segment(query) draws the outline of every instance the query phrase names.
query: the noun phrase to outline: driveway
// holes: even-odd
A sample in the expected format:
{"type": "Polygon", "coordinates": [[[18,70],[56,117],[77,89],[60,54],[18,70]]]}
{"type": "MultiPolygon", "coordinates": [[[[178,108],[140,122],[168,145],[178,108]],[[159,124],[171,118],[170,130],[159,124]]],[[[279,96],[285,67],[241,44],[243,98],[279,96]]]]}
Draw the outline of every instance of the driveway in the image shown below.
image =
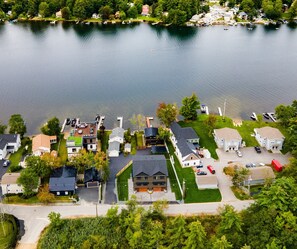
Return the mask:
{"type": "MultiPolygon", "coordinates": [[[[126,157],[122,154],[121,153],[119,157],[110,158],[110,174],[109,178],[106,183],[106,187],[104,201],[105,204],[113,204],[117,202],[116,192],[115,185],[116,175],[129,161],[133,159],[133,156],[131,155],[126,156],[126,157]]],[[[149,155],[151,154],[150,149],[145,149],[147,150],[139,150],[136,155],[149,155]]]]}
{"type": "Polygon", "coordinates": [[[79,197],[79,201],[81,205],[85,205],[90,203],[94,204],[98,203],[98,187],[92,188],[80,187],[77,189],[77,193],[79,197]]]}
{"type": "MultiPolygon", "coordinates": [[[[8,168],[9,167],[3,167],[3,162],[4,164],[5,160],[0,160],[0,182],[1,182],[2,177],[6,172],[8,168]]],[[[2,189],[0,186],[0,198],[1,200],[2,193],[2,189]]]]}

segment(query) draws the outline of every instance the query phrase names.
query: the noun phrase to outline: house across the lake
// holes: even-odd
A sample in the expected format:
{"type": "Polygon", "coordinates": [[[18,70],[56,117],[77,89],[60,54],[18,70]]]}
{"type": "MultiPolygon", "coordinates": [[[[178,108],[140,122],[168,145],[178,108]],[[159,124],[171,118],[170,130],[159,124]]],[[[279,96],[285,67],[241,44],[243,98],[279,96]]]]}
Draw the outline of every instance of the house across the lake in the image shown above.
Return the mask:
{"type": "Polygon", "coordinates": [[[132,170],[133,184],[134,191],[140,192],[153,191],[167,191],[167,180],[168,174],[166,158],[163,155],[149,156],[136,156],[133,160],[132,170]]]}
{"type": "Polygon", "coordinates": [[[62,196],[71,195],[75,194],[76,190],[76,178],[77,172],[76,168],[72,167],[63,166],[63,167],[58,168],[53,171],[50,177],[49,184],[49,191],[54,194],[58,196],[62,196]]]}
{"type": "Polygon", "coordinates": [[[285,138],[283,134],[276,128],[270,127],[266,126],[268,127],[256,128],[254,129],[255,135],[255,137],[258,142],[260,146],[266,148],[267,150],[278,151],[282,150],[283,144],[285,138]]]}
{"type": "Polygon", "coordinates": [[[188,127],[182,128],[178,123],[174,122],[171,126],[171,136],[170,138],[174,147],[176,155],[179,160],[182,167],[190,167],[194,166],[199,165],[200,161],[200,158],[198,154],[199,144],[199,138],[196,133],[192,127],[188,127]]]}

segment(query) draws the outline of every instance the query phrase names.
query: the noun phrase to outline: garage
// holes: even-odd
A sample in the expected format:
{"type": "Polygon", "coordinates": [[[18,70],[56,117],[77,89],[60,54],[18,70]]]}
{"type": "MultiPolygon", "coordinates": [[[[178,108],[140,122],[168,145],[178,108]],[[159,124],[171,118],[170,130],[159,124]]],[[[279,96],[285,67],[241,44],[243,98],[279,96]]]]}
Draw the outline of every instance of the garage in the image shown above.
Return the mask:
{"type": "Polygon", "coordinates": [[[155,192],[159,192],[163,191],[163,188],[159,187],[154,187],[153,190],[155,192]]]}
{"type": "Polygon", "coordinates": [[[147,188],[140,188],[139,187],[138,192],[147,192],[147,188]]]}

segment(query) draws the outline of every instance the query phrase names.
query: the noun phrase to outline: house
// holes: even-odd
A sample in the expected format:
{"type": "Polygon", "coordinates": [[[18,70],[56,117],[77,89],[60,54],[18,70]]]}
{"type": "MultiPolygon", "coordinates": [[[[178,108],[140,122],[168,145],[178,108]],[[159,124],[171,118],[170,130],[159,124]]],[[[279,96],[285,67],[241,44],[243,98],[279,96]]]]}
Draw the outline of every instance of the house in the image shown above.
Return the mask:
{"type": "Polygon", "coordinates": [[[158,128],[154,127],[147,127],[149,128],[145,128],[144,131],[145,145],[149,147],[153,145],[160,144],[164,144],[164,142],[163,140],[158,138],[159,133],[158,132],[158,128]]]}
{"type": "Polygon", "coordinates": [[[242,11],[243,12],[238,13],[238,17],[243,20],[247,20],[248,17],[247,13],[246,13],[242,11]]]}
{"type": "Polygon", "coordinates": [[[120,143],[117,141],[112,141],[114,142],[109,142],[108,149],[108,156],[111,157],[118,157],[120,153],[120,143]]]}
{"type": "Polygon", "coordinates": [[[267,150],[278,151],[282,150],[283,145],[285,137],[284,136],[277,128],[270,127],[266,126],[268,127],[256,128],[254,129],[255,135],[255,137],[260,146],[266,148],[267,150]]]}
{"type": "Polygon", "coordinates": [[[123,144],[124,142],[124,129],[120,127],[119,127],[112,129],[112,132],[109,137],[108,153],[109,157],[118,157],[120,153],[120,144],[123,144]]]}
{"type": "Polygon", "coordinates": [[[96,168],[92,167],[90,168],[85,170],[84,173],[84,183],[87,188],[96,187],[100,184],[101,180],[100,173],[96,168]]]}
{"type": "Polygon", "coordinates": [[[153,191],[167,191],[167,178],[168,176],[167,163],[164,155],[158,155],[156,156],[137,156],[133,159],[132,170],[133,185],[134,191],[140,192],[153,191]]]}
{"type": "Polygon", "coordinates": [[[50,177],[49,184],[49,191],[54,194],[58,196],[72,195],[75,194],[76,188],[76,180],[77,170],[73,167],[68,167],[64,166],[59,168],[58,168],[53,171],[50,177]]]}
{"type": "Polygon", "coordinates": [[[56,14],[56,18],[62,18],[62,13],[60,9],[58,12],[56,12],[55,16],[56,14]]]}
{"type": "Polygon", "coordinates": [[[269,179],[273,180],[275,179],[275,175],[271,167],[267,166],[260,166],[262,167],[249,168],[249,174],[245,179],[243,182],[244,187],[245,186],[252,185],[263,185],[269,179]]]}
{"type": "Polygon", "coordinates": [[[207,176],[202,175],[200,176],[196,176],[196,183],[198,187],[198,189],[218,189],[218,183],[217,176],[215,175],[205,175],[207,176]]]}
{"type": "Polygon", "coordinates": [[[66,143],[68,158],[69,158],[78,154],[78,153],[83,147],[83,141],[82,137],[79,137],[71,136],[67,138],[66,143]]]}
{"type": "Polygon", "coordinates": [[[142,9],[141,15],[144,16],[148,16],[149,14],[149,5],[144,5],[143,4],[142,9]]]}
{"type": "Polygon", "coordinates": [[[0,160],[4,159],[8,153],[13,153],[17,151],[21,146],[21,139],[19,134],[0,134],[0,160]]]}
{"type": "Polygon", "coordinates": [[[199,138],[193,128],[189,127],[185,127],[185,128],[180,127],[178,123],[174,122],[170,127],[171,131],[171,136],[170,138],[174,147],[175,151],[175,153],[180,162],[182,167],[189,167],[197,165],[199,165],[200,161],[200,157],[198,156],[197,151],[199,148],[199,138]]]}
{"type": "Polygon", "coordinates": [[[8,194],[14,194],[23,193],[23,186],[17,183],[17,179],[20,177],[20,173],[5,173],[2,177],[1,181],[2,193],[3,195],[8,194]]]}
{"type": "Polygon", "coordinates": [[[40,134],[32,138],[32,151],[33,155],[38,156],[40,156],[44,154],[45,153],[50,153],[51,149],[51,144],[53,144],[57,142],[57,137],[55,136],[49,136],[42,134],[40,134]]]}
{"type": "Polygon", "coordinates": [[[229,12],[225,12],[224,17],[225,24],[226,23],[228,23],[233,19],[234,15],[232,11],[227,11],[229,12]]]}
{"type": "Polygon", "coordinates": [[[242,138],[239,133],[236,129],[226,128],[222,128],[220,129],[214,129],[213,135],[218,148],[222,149],[225,151],[234,151],[239,150],[242,146],[242,138]]]}

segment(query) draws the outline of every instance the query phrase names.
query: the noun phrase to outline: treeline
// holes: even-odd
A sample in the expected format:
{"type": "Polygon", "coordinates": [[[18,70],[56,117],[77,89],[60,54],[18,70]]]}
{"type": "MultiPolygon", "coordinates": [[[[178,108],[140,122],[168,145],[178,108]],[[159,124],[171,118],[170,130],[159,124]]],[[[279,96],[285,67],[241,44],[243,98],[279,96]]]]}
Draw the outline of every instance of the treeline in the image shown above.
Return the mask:
{"type": "MultiPolygon", "coordinates": [[[[5,13],[11,12],[10,19],[21,18],[30,18],[38,16],[43,17],[55,17],[56,12],[61,10],[62,18],[67,19],[86,19],[91,17],[94,13],[99,14],[103,20],[117,18],[123,20],[130,18],[135,18],[142,13],[142,6],[145,4],[149,5],[149,15],[156,18],[166,23],[171,23],[177,25],[182,25],[194,15],[200,13],[209,11],[209,7],[208,2],[202,2],[199,0],[135,0],[133,1],[125,0],[41,0],[0,0],[0,19],[6,19],[5,13]]],[[[289,0],[220,0],[220,5],[227,5],[231,8],[235,6],[239,6],[240,10],[246,12],[250,20],[259,14],[259,10],[262,9],[267,18],[276,19],[280,18],[283,12],[289,8],[288,15],[288,19],[293,19],[297,13],[297,1],[289,0]]]]}
{"type": "Polygon", "coordinates": [[[176,217],[168,217],[163,214],[167,204],[163,202],[157,202],[147,210],[139,206],[133,198],[127,202],[127,206],[120,213],[117,206],[110,209],[105,217],[78,219],[61,219],[59,214],[53,213],[49,215],[51,223],[39,241],[38,249],[73,248],[81,248],[85,249],[98,248],[137,248],[141,249],[162,248],[220,249],[234,248],[239,249],[293,249],[297,248],[297,186],[292,178],[284,177],[276,180],[274,184],[266,187],[258,197],[254,205],[239,213],[231,206],[226,206],[220,210],[220,216],[208,215],[185,217],[180,215],[176,217]]]}

